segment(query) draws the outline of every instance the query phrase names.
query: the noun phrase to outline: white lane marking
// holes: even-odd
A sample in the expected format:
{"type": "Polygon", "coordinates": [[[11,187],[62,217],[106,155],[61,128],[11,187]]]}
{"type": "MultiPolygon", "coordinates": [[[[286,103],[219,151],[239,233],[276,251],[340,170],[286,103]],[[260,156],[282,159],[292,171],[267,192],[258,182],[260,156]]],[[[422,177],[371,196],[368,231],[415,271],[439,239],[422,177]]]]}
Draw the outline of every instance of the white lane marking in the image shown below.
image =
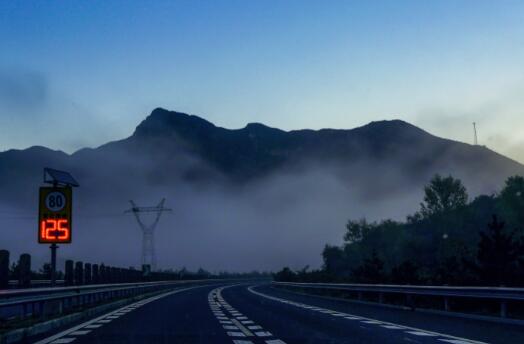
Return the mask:
{"type": "Polygon", "coordinates": [[[239,329],[241,331],[247,336],[253,336],[253,333],[251,332],[239,322],[239,321],[235,319],[231,319],[231,320],[235,326],[236,325],[239,329]]]}
{"type": "Polygon", "coordinates": [[[93,325],[88,325],[83,328],[90,329],[94,329],[98,328],[102,326],[102,324],[91,324],[93,325]]]}
{"type": "Polygon", "coordinates": [[[406,331],[406,333],[408,333],[419,336],[429,336],[433,337],[437,335],[431,333],[420,331],[406,331]]]}
{"type": "Polygon", "coordinates": [[[404,329],[403,327],[391,325],[382,325],[380,326],[388,329],[404,329]]]}
{"type": "MultiPolygon", "coordinates": [[[[252,325],[245,327],[244,324],[254,324],[254,322],[250,320],[232,307],[224,300],[221,294],[222,290],[229,287],[221,287],[211,291],[208,296],[208,302],[213,302],[214,298],[220,301],[220,305],[230,313],[231,317],[229,320],[219,320],[225,330],[231,330],[226,332],[229,337],[270,337],[274,336],[270,332],[266,331],[260,326],[256,325],[252,325]],[[233,325],[224,325],[225,321],[233,325]],[[249,330],[255,331],[254,333],[249,330]]],[[[253,344],[253,342],[249,340],[237,340],[233,339],[233,344],[253,344]]],[[[265,343],[282,344],[287,344],[284,342],[275,338],[275,340],[266,340],[265,343]]],[[[221,317],[218,312],[214,311],[214,314],[217,319],[221,317]]],[[[224,314],[226,318],[228,317],[224,314]]]]}
{"type": "Polygon", "coordinates": [[[362,320],[363,323],[372,324],[383,324],[382,322],[373,320],[362,320]]]}
{"type": "Polygon", "coordinates": [[[273,335],[270,332],[266,331],[259,331],[254,333],[259,337],[269,337],[273,335]]]}
{"type": "Polygon", "coordinates": [[[81,330],[73,332],[69,335],[78,336],[87,334],[92,331],[90,330],[81,330]]]}
{"type": "Polygon", "coordinates": [[[348,316],[348,314],[340,313],[334,313],[330,315],[338,317],[343,317],[348,316]]]}
{"type": "Polygon", "coordinates": [[[352,316],[348,316],[343,318],[346,318],[344,319],[353,320],[359,320],[362,318],[352,316]]]}
{"type": "MultiPolygon", "coordinates": [[[[451,335],[439,333],[440,332],[429,331],[417,328],[406,326],[384,321],[377,321],[379,320],[363,317],[359,317],[354,315],[350,315],[350,316],[358,318],[358,320],[362,319],[372,321],[376,321],[383,325],[389,325],[401,327],[406,330],[410,330],[413,332],[425,333],[428,335],[439,336],[453,340],[463,341],[463,343],[458,342],[457,344],[487,344],[489,343],[479,341],[471,340],[451,335]]],[[[265,294],[254,290],[255,286],[251,286],[247,288],[250,292],[261,297],[279,302],[289,301],[287,300],[265,294]]],[[[316,308],[320,311],[325,310],[322,308],[316,308]]],[[[445,341],[444,339],[440,339],[438,340],[445,341]]]]}
{"type": "Polygon", "coordinates": [[[246,335],[242,332],[236,332],[228,331],[227,334],[232,337],[245,337],[246,335]]]}
{"type": "Polygon", "coordinates": [[[113,320],[111,319],[103,319],[96,322],[98,323],[102,323],[104,324],[109,323],[113,320]]]}
{"type": "MultiPolygon", "coordinates": [[[[88,321],[63,331],[59,333],[34,343],[32,344],[46,344],[50,343],[57,344],[55,340],[62,339],[71,333],[93,324],[101,322],[107,317],[117,313],[125,309],[131,308],[131,305],[126,306],[121,308],[103,315],[94,319],[88,321]]],[[[175,290],[148,298],[146,301],[141,301],[141,304],[152,302],[164,297],[174,294],[189,290],[198,288],[207,287],[206,285],[202,286],[198,286],[175,290]]],[[[132,304],[132,305],[136,305],[137,303],[132,304]]]]}
{"type": "Polygon", "coordinates": [[[459,340],[440,339],[438,340],[441,341],[453,344],[470,344],[470,342],[459,340]]]}
{"type": "Polygon", "coordinates": [[[52,342],[52,344],[64,344],[73,342],[76,338],[61,338],[59,339],[58,339],[52,342]]]}

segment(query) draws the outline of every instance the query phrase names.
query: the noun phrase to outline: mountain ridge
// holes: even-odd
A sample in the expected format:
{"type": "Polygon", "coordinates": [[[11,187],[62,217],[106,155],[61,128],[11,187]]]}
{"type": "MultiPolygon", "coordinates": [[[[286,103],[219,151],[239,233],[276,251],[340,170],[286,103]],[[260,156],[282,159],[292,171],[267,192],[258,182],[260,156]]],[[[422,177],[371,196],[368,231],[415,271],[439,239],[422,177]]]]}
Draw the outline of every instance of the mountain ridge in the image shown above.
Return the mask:
{"type": "Polygon", "coordinates": [[[350,172],[356,166],[363,163],[398,167],[407,178],[425,180],[433,173],[451,173],[456,169],[459,175],[485,180],[492,178],[499,184],[501,179],[515,173],[523,173],[524,165],[482,146],[476,146],[435,136],[420,128],[400,119],[375,121],[362,126],[350,129],[339,129],[325,128],[317,130],[303,129],[286,131],[259,123],[248,123],[244,128],[230,129],[220,127],[198,116],[156,108],[136,127],[132,135],[123,139],[109,142],[95,148],[83,148],[71,154],[53,150],[40,146],[31,147],[25,150],[10,150],[0,153],[0,173],[6,173],[6,163],[13,165],[12,169],[37,168],[38,164],[68,168],[81,165],[84,160],[95,166],[102,160],[124,155],[137,160],[143,159],[154,160],[155,166],[166,171],[183,155],[192,157],[205,163],[206,167],[191,167],[191,173],[209,177],[210,168],[233,180],[245,182],[268,175],[283,168],[292,167],[302,169],[309,164],[339,164],[350,172]]]}

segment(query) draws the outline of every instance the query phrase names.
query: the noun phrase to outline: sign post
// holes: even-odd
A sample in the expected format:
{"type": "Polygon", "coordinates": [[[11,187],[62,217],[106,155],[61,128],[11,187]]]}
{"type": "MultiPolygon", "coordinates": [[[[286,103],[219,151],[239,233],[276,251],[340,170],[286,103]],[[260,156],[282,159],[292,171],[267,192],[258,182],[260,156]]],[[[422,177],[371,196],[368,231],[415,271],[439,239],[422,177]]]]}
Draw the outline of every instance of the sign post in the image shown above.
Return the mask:
{"type": "Polygon", "coordinates": [[[52,184],[52,186],[45,186],[40,188],[39,195],[38,242],[42,244],[50,244],[51,254],[51,285],[55,287],[56,281],[56,259],[58,244],[68,244],[72,242],[72,187],[80,186],[72,176],[66,172],[45,168],[44,171],[44,183],[52,184]]]}

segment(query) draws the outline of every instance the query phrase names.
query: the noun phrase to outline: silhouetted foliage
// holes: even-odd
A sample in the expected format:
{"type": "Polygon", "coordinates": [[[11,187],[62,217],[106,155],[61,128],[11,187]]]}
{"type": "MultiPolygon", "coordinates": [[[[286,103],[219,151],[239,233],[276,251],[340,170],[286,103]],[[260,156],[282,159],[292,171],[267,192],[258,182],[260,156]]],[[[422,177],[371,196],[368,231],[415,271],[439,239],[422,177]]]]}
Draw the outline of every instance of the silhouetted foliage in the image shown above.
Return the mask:
{"type": "Polygon", "coordinates": [[[364,260],[363,264],[354,269],[353,270],[353,277],[355,281],[362,283],[382,283],[386,280],[386,276],[384,270],[384,260],[380,259],[376,251],[377,250],[373,250],[372,255],[364,260]]]}
{"type": "Polygon", "coordinates": [[[425,188],[424,200],[419,211],[402,222],[387,220],[379,222],[369,222],[365,219],[347,221],[343,246],[326,246],[322,253],[324,263],[321,270],[295,272],[287,267],[276,275],[280,280],[410,284],[465,285],[493,285],[524,286],[524,178],[519,176],[509,178],[499,195],[480,195],[468,203],[468,194],[461,181],[450,176],[444,177],[436,175],[425,188]],[[492,215],[498,213],[508,218],[508,225],[492,215]]]}
{"type": "Polygon", "coordinates": [[[421,280],[419,276],[419,269],[417,265],[413,262],[409,261],[405,261],[399,265],[394,267],[391,272],[391,282],[395,284],[407,284],[416,285],[421,284],[421,280]]]}
{"type": "Polygon", "coordinates": [[[499,211],[508,224],[511,228],[518,227],[522,230],[524,230],[524,177],[520,176],[515,176],[509,178],[506,182],[504,187],[500,194],[499,201],[499,211]]]}
{"type": "Polygon", "coordinates": [[[274,276],[274,280],[279,281],[293,282],[297,279],[296,277],[296,273],[292,271],[289,267],[284,267],[281,271],[277,272],[274,276]]]}
{"type": "Polygon", "coordinates": [[[498,286],[505,286],[518,284],[521,273],[519,265],[519,259],[524,253],[521,240],[517,240],[515,231],[506,231],[504,222],[498,220],[497,216],[493,216],[493,221],[488,225],[488,229],[480,233],[481,239],[479,243],[479,247],[477,257],[479,277],[482,284],[498,286]]]}

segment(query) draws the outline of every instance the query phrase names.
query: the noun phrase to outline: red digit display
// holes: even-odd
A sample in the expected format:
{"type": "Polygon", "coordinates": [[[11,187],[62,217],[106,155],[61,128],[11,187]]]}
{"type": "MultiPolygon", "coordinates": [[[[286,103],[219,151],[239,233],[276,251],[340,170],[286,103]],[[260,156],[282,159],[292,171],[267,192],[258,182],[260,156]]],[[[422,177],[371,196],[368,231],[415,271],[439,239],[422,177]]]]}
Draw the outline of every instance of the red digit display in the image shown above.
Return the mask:
{"type": "Polygon", "coordinates": [[[66,219],[47,219],[41,221],[40,228],[40,240],[43,242],[69,242],[70,238],[70,234],[69,221],[66,219]]]}

